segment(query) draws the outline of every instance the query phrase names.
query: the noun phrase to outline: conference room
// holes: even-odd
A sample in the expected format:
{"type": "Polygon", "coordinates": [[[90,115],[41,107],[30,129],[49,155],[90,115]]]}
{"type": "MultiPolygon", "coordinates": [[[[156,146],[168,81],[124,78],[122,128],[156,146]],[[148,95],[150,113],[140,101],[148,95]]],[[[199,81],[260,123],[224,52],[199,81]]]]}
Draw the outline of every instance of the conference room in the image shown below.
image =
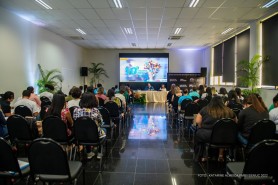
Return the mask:
{"type": "MultiPolygon", "coordinates": [[[[98,122],[107,124],[102,131],[106,134],[105,139],[100,138],[93,148],[74,141],[70,147],[61,146],[44,134],[44,117],[38,116],[24,119],[39,127],[40,133],[22,148],[16,145],[16,141],[6,135],[1,141],[0,158],[4,158],[2,147],[14,154],[16,171],[13,164],[0,162],[0,184],[24,184],[29,180],[32,185],[37,179],[39,184],[48,181],[58,184],[73,180],[77,184],[170,184],[174,185],[191,184],[234,184],[234,181],[260,181],[260,184],[277,184],[277,170],[251,177],[251,172],[232,172],[233,165],[247,165],[250,148],[253,152],[271,145],[275,148],[261,154],[272,160],[272,164],[278,165],[277,159],[270,158],[277,150],[277,137],[261,139],[272,139],[261,143],[253,150],[253,145],[243,148],[236,144],[236,150],[232,147],[216,149],[205,153],[211,145],[203,145],[203,157],[196,160],[196,144],[197,130],[203,127],[197,124],[204,122],[203,100],[208,95],[214,94],[213,89],[218,91],[218,95],[212,95],[206,105],[220,97],[220,89],[224,87],[228,93],[240,88],[246,99],[240,102],[245,109],[253,106],[247,97],[252,94],[257,93],[256,99],[262,100],[267,113],[267,120],[273,118],[267,108],[278,110],[275,97],[278,93],[278,79],[276,75],[278,67],[278,0],[0,0],[0,73],[1,115],[4,110],[2,102],[6,100],[3,94],[9,91],[14,93],[9,105],[13,111],[18,100],[23,99],[22,92],[29,86],[34,87],[34,94],[38,95],[45,91],[52,92],[53,99],[46,104],[51,107],[57,94],[62,93],[66,96],[64,109],[71,115],[72,138],[74,138],[75,124],[80,121],[81,108],[90,108],[102,113],[107,101],[115,101],[119,106],[114,108],[120,117],[110,115],[109,122],[103,114],[100,120],[93,120],[100,129],[98,122]],[[31,147],[39,146],[42,142],[53,146],[53,150],[40,148],[52,157],[59,152],[68,156],[69,172],[57,173],[63,178],[52,180],[44,174],[56,173],[59,169],[36,176],[31,147]],[[173,104],[176,94],[189,95],[196,87],[199,98],[190,100],[191,104],[198,104],[198,111],[187,116],[182,104],[173,104]],[[56,79],[53,91],[43,84],[43,75],[54,70],[61,78],[56,79]],[[100,105],[99,96],[104,97],[102,106],[87,105],[84,98],[92,87],[96,94],[89,100],[96,100],[100,105]],[[72,99],[85,102],[83,107],[70,110],[67,106],[72,99]],[[103,74],[96,77],[94,71],[98,66],[103,74]],[[78,95],[73,98],[72,92],[74,88],[78,95]],[[16,162],[18,158],[23,158],[20,165],[16,162]],[[5,170],[1,166],[13,166],[5,170]],[[71,170],[76,171],[65,178],[71,170]],[[202,93],[201,86],[208,90],[202,93]],[[198,123],[198,115],[203,117],[198,123]],[[79,95],[78,86],[83,95],[79,95]],[[225,154],[218,154],[223,149],[225,154]],[[4,176],[3,171],[10,173],[4,176]],[[17,174],[18,170],[25,172],[17,174]]],[[[233,122],[240,122],[240,112],[238,116],[226,116],[220,118],[231,118],[233,122]]],[[[4,115],[3,127],[8,127],[10,115],[4,115]]],[[[226,93],[222,98],[227,104],[231,101],[226,93]]],[[[48,110],[40,105],[46,116],[48,110]]]]}

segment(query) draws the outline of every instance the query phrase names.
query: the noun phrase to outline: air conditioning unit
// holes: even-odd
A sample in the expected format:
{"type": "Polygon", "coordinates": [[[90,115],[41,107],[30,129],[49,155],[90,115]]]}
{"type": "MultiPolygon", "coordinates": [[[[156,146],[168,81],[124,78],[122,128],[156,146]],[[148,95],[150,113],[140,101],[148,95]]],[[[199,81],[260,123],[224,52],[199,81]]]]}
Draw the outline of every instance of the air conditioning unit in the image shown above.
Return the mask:
{"type": "Polygon", "coordinates": [[[169,35],[168,40],[179,40],[183,37],[181,36],[170,36],[169,35]]]}

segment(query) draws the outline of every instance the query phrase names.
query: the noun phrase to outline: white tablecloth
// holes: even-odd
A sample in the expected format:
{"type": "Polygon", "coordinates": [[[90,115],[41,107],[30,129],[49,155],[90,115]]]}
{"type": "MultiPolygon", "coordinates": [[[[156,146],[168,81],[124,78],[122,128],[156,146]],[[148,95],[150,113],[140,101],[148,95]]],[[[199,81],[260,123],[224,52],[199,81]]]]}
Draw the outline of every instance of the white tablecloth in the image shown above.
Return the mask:
{"type": "Polygon", "coordinates": [[[146,94],[146,102],[166,102],[167,96],[167,91],[139,91],[139,93],[144,94],[146,94]]]}

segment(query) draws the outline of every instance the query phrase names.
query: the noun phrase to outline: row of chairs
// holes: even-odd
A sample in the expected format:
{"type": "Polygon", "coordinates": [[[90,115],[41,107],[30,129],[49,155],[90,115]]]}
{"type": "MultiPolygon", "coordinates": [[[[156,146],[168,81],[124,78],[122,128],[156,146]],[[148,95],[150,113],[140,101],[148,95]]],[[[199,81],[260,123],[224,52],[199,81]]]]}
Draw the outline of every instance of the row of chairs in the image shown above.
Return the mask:
{"type": "Polygon", "coordinates": [[[15,182],[16,179],[22,179],[30,175],[28,179],[30,185],[32,181],[34,183],[39,181],[51,183],[54,182],[74,182],[74,184],[77,184],[77,180],[81,172],[83,171],[83,184],[85,184],[85,169],[82,170],[82,163],[79,161],[68,161],[66,152],[60,144],[51,139],[47,138],[40,138],[33,141],[30,145],[28,152],[28,158],[17,158],[16,155],[11,146],[7,141],[0,137],[0,177],[4,179],[4,184],[7,184],[7,181],[15,182]]]}

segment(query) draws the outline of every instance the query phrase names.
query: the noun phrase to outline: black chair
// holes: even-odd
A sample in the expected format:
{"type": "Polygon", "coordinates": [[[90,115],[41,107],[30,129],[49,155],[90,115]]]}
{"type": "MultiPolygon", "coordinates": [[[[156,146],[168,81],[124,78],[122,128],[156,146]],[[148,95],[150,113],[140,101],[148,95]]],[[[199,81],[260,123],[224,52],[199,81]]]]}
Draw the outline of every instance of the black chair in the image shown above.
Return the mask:
{"type": "Polygon", "coordinates": [[[121,133],[122,123],[122,117],[120,113],[118,105],[113,101],[107,101],[109,102],[105,103],[104,108],[105,108],[109,111],[110,117],[113,123],[116,124],[119,129],[119,133],[121,133]]]}
{"type": "Polygon", "coordinates": [[[191,134],[190,133],[192,132],[193,137],[195,133],[197,128],[196,126],[192,125],[194,118],[194,114],[198,114],[200,110],[200,106],[197,104],[199,103],[191,102],[189,103],[188,103],[184,110],[184,114],[183,121],[186,125],[186,127],[188,130],[189,138],[191,134]]]}
{"type": "Polygon", "coordinates": [[[32,117],[33,115],[32,111],[26,106],[22,105],[20,105],[16,107],[14,113],[20,115],[25,118],[27,116],[32,117]]]}
{"type": "Polygon", "coordinates": [[[185,111],[184,110],[188,104],[189,103],[191,103],[193,101],[189,99],[184,99],[181,103],[181,109],[180,107],[181,111],[185,111]]]}
{"type": "MultiPolygon", "coordinates": [[[[208,159],[208,156],[208,152],[210,148],[216,148],[220,149],[220,148],[224,149],[224,153],[223,158],[225,165],[226,163],[226,154],[227,149],[231,149],[229,150],[234,151],[234,149],[237,143],[237,125],[234,121],[234,120],[228,118],[224,118],[219,120],[218,120],[213,127],[211,135],[210,142],[208,143],[206,143],[206,155],[208,159]]],[[[208,164],[208,160],[207,161],[207,168],[209,168],[208,164]]],[[[233,151],[232,154],[234,153],[233,151]]]]}
{"type": "Polygon", "coordinates": [[[230,109],[235,113],[235,114],[238,119],[239,112],[240,114],[241,109],[235,108],[230,109]]]}
{"type": "Polygon", "coordinates": [[[265,119],[257,122],[251,129],[247,145],[242,145],[242,149],[243,158],[245,158],[244,154],[252,147],[257,143],[264,140],[269,139],[275,139],[276,126],[274,122],[270,120],[266,119],[265,119]],[[245,152],[244,150],[245,148],[245,152]]]}
{"type": "Polygon", "coordinates": [[[9,136],[12,142],[16,143],[17,144],[29,144],[38,136],[38,132],[36,127],[35,124],[32,124],[28,123],[26,119],[19,115],[11,115],[7,120],[7,125],[9,136]]]}
{"type": "MultiPolygon", "coordinates": [[[[72,149],[71,147],[73,140],[73,138],[69,136],[68,135],[67,130],[67,126],[59,117],[55,116],[48,116],[50,117],[45,118],[42,123],[43,133],[43,137],[46,138],[50,138],[62,145],[68,146],[72,149]]],[[[72,150],[71,150],[70,151],[69,159],[71,159],[72,150]]]]}
{"type": "Polygon", "coordinates": [[[43,96],[39,99],[41,99],[41,105],[40,118],[43,119],[45,118],[45,115],[47,110],[51,105],[51,101],[49,100],[50,99],[44,96],[43,96]]]}
{"type": "Polygon", "coordinates": [[[46,102],[51,102],[49,98],[45,96],[41,96],[43,97],[40,97],[41,102],[45,101],[46,102]]]}
{"type": "MultiPolygon", "coordinates": [[[[78,161],[68,161],[66,153],[60,144],[49,138],[40,138],[35,140],[31,143],[28,156],[30,167],[30,174],[32,179],[37,182],[39,181],[52,183],[53,182],[74,182],[74,184],[77,184],[77,180],[78,176],[82,170],[82,163],[78,161]]],[[[83,184],[85,179],[84,172],[83,173],[83,184]]]]}
{"type": "Polygon", "coordinates": [[[74,107],[70,107],[69,110],[71,114],[72,118],[73,116],[74,110],[79,107],[77,106],[72,106],[74,107]]]}
{"type": "Polygon", "coordinates": [[[246,182],[256,183],[263,184],[277,184],[278,180],[278,173],[277,169],[278,163],[278,140],[263,140],[252,147],[252,148],[248,153],[245,162],[231,162],[227,163],[227,173],[242,185],[246,182]]]}
{"type": "MultiPolygon", "coordinates": [[[[77,149],[80,150],[80,147],[78,146],[92,146],[101,147],[100,150],[102,157],[103,155],[103,145],[104,143],[107,144],[106,140],[106,137],[100,139],[99,136],[98,128],[94,120],[93,120],[89,117],[87,117],[83,116],[85,117],[80,117],[75,120],[74,125],[74,137],[77,145],[77,149]]],[[[102,170],[102,158],[101,156],[100,163],[100,169],[99,167],[100,173],[102,170]]],[[[106,152],[107,150],[107,145],[106,146],[106,152]]],[[[80,151],[77,152],[81,153],[80,151]]],[[[85,150],[82,151],[85,152],[85,150]]],[[[86,160],[83,161],[86,162],[86,160]]]]}
{"type": "Polygon", "coordinates": [[[100,98],[98,98],[98,100],[99,106],[103,106],[104,104],[104,99],[100,98]]]}
{"type": "Polygon", "coordinates": [[[99,107],[98,109],[100,112],[102,116],[103,121],[103,125],[102,123],[101,127],[106,129],[106,130],[110,132],[110,138],[112,141],[113,137],[114,123],[112,121],[110,117],[109,111],[105,108],[103,107],[99,107]]]}
{"type": "Polygon", "coordinates": [[[27,158],[17,158],[11,146],[2,138],[0,138],[0,177],[4,179],[5,185],[8,179],[22,179],[28,175],[30,171],[30,170],[27,158]]]}
{"type": "Polygon", "coordinates": [[[198,98],[200,97],[194,96],[192,96],[193,101],[200,99],[198,98]]]}

